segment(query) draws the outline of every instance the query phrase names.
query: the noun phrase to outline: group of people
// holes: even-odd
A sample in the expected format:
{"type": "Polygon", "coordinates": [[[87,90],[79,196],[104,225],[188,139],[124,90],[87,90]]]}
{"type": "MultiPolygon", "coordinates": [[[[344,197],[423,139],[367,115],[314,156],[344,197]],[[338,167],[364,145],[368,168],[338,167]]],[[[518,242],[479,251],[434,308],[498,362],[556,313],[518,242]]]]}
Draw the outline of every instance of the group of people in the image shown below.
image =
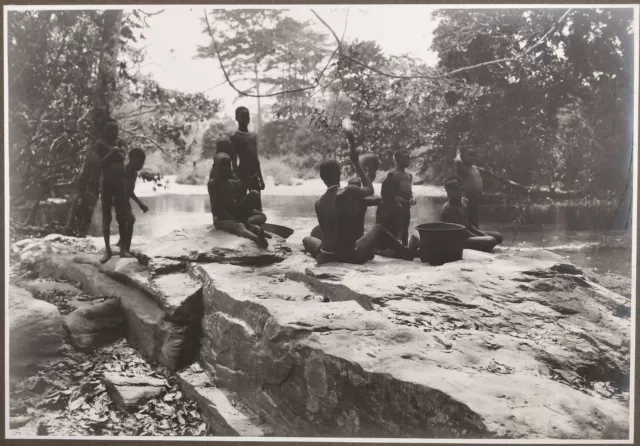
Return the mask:
{"type": "MultiPolygon", "coordinates": [[[[357,177],[350,179],[346,187],[340,188],[341,170],[336,160],[326,160],[320,166],[320,176],[328,189],[316,203],[315,207],[319,225],[314,228],[310,236],[303,239],[305,250],[315,258],[319,264],[332,262],[363,263],[373,258],[375,254],[401,259],[412,260],[419,255],[420,240],[414,235],[409,237],[411,208],[416,202],[412,190],[412,175],[406,171],[410,164],[409,154],[403,150],[396,151],[394,155],[396,166],[386,177],[382,184],[380,197],[374,195],[373,183],[379,166],[379,160],[372,154],[358,155],[354,136],[351,130],[345,130],[346,136],[349,143],[350,155],[357,177]],[[368,231],[363,230],[367,207],[377,206],[375,225],[368,231]]],[[[483,232],[478,229],[478,216],[479,202],[482,196],[482,180],[470,154],[463,161],[459,152],[456,161],[456,175],[446,179],[445,184],[448,200],[441,211],[441,221],[465,226],[465,248],[489,252],[504,239],[498,232],[483,232]]]]}
{"type": "MultiPolygon", "coordinates": [[[[341,187],[341,166],[333,159],[322,162],[319,169],[320,177],[328,188],[315,205],[318,223],[309,236],[303,239],[304,249],[320,264],[332,262],[363,263],[379,255],[408,260],[412,260],[419,255],[419,239],[414,235],[409,236],[411,209],[416,203],[412,188],[413,177],[407,170],[411,161],[408,152],[400,149],[394,153],[395,167],[382,183],[380,196],[375,196],[373,184],[379,168],[379,159],[373,154],[358,154],[355,137],[351,129],[346,129],[345,133],[349,146],[350,158],[356,174],[345,187],[341,187]],[[376,224],[365,232],[365,218],[368,207],[376,207],[376,224]]],[[[251,115],[246,107],[238,107],[234,113],[239,128],[232,136],[216,140],[216,151],[207,186],[215,228],[253,241],[261,248],[268,248],[271,235],[263,229],[267,218],[262,209],[261,192],[265,187],[260,165],[256,135],[248,130],[251,115]]],[[[128,200],[133,199],[145,213],[148,209],[135,195],[135,184],[138,172],[144,167],[145,155],[141,149],[133,149],[127,153],[125,143],[118,138],[118,123],[111,119],[105,126],[103,138],[94,146],[102,171],[102,200],[103,230],[106,252],[101,261],[106,262],[112,255],[109,239],[112,208],[114,205],[120,233],[120,257],[131,257],[130,248],[135,219],[128,200]],[[124,161],[128,156],[126,167],[124,161]]],[[[441,212],[441,221],[465,226],[466,233],[465,248],[489,252],[503,240],[500,233],[479,230],[479,204],[482,197],[482,181],[470,150],[463,156],[459,150],[456,159],[456,175],[447,178],[444,184],[448,199],[441,212]]]]}

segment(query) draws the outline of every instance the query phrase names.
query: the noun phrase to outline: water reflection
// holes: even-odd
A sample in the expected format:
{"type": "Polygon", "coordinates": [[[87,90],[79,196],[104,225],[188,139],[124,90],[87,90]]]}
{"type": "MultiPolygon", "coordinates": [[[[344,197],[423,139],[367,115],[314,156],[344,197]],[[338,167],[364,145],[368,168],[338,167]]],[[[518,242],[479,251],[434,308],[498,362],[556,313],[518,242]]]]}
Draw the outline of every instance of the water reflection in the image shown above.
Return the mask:
{"type": "MultiPolygon", "coordinates": [[[[578,227],[572,224],[573,218],[569,218],[566,212],[553,210],[546,217],[546,225],[520,227],[507,221],[503,214],[489,212],[483,227],[501,231],[505,236],[504,246],[523,249],[544,247],[567,257],[576,264],[631,276],[631,233],[622,231],[584,230],[568,230],[576,227],[581,229],[590,224],[596,228],[600,225],[593,219],[581,219],[578,227]]],[[[168,194],[142,198],[151,211],[144,215],[132,201],[136,219],[136,234],[157,237],[183,227],[212,224],[208,195],[174,195],[168,194]]],[[[296,231],[289,240],[294,243],[301,243],[302,238],[307,235],[316,223],[314,204],[317,196],[266,196],[262,199],[269,222],[288,226],[296,231]]],[[[411,231],[417,224],[438,220],[441,207],[444,201],[443,197],[419,197],[417,206],[412,209],[411,231]]],[[[91,234],[97,236],[101,235],[100,222],[100,207],[97,205],[92,224],[91,234]]],[[[368,210],[366,221],[369,227],[375,220],[375,208],[368,210]]],[[[115,220],[112,225],[112,234],[118,234],[115,220]]]]}

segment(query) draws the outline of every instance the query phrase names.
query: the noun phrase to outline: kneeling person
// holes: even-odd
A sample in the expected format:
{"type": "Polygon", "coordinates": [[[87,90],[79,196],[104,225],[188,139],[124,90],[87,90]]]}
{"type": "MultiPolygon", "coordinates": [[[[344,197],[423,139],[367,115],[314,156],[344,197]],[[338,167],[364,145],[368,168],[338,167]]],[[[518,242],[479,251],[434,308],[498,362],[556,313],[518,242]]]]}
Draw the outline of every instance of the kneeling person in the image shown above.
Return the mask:
{"type": "Polygon", "coordinates": [[[233,175],[232,163],[229,155],[223,152],[215,154],[214,163],[215,176],[208,182],[208,190],[210,198],[214,227],[216,228],[253,241],[262,248],[267,248],[269,235],[258,226],[266,222],[266,215],[257,210],[260,205],[260,198],[257,191],[246,191],[233,175]]]}
{"type": "Polygon", "coordinates": [[[486,252],[490,252],[497,245],[503,241],[503,236],[496,232],[485,232],[481,231],[471,223],[469,216],[469,203],[467,199],[462,197],[462,190],[460,181],[457,177],[453,176],[446,179],[444,184],[448,199],[441,211],[441,222],[458,224],[466,227],[466,238],[464,248],[486,252]]]}

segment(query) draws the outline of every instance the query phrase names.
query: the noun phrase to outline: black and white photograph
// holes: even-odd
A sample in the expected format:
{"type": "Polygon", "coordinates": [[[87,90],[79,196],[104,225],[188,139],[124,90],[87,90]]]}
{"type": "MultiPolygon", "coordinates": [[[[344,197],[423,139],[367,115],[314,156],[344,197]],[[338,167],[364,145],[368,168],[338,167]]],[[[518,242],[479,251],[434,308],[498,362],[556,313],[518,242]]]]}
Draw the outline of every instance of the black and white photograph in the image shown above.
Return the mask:
{"type": "Polygon", "coordinates": [[[638,5],[433,5],[425,4],[243,5],[28,5],[4,7],[5,439],[130,439],[277,441],[633,444],[634,438],[638,105],[638,5]]]}

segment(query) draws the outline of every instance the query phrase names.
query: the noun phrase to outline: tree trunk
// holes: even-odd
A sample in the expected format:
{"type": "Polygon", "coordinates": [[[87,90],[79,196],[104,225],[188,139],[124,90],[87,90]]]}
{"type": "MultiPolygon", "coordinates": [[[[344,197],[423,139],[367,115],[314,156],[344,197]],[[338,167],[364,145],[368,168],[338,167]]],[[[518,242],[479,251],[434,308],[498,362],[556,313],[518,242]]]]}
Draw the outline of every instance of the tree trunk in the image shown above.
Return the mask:
{"type": "Polygon", "coordinates": [[[258,72],[258,65],[256,62],[254,65],[254,69],[256,84],[256,91],[258,96],[257,99],[257,111],[255,131],[258,133],[261,127],[262,121],[261,107],[260,88],[260,84],[258,72]]]}
{"type": "Polygon", "coordinates": [[[67,224],[67,232],[81,236],[86,236],[89,231],[95,207],[98,201],[100,177],[101,173],[96,159],[92,149],[94,142],[100,138],[105,119],[110,115],[110,106],[115,92],[117,77],[117,61],[120,44],[120,34],[123,14],[123,10],[107,10],[102,15],[101,46],[98,65],[98,71],[93,101],[93,110],[91,120],[91,133],[82,170],[75,180],[76,188],[70,199],[69,214],[67,224]]]}

